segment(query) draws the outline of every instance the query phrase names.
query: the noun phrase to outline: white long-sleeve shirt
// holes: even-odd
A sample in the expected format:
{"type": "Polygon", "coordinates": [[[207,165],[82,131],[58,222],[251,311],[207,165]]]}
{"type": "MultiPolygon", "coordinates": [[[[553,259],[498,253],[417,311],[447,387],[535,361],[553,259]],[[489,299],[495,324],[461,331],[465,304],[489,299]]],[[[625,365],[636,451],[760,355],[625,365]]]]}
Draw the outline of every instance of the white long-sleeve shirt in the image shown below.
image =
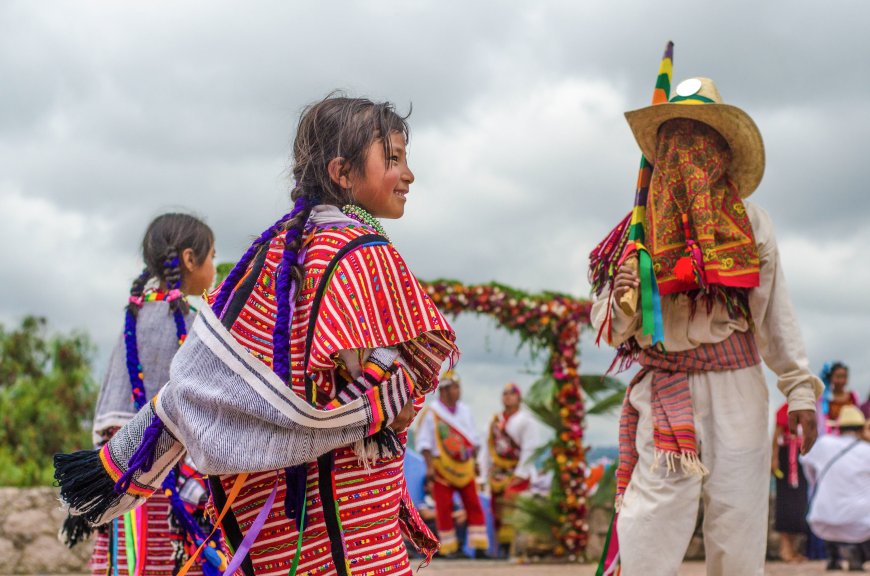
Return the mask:
{"type": "Polygon", "coordinates": [[[826,435],[818,440],[809,453],[801,458],[808,481],[814,493],[807,519],[815,534],[828,541],[851,543],[861,543],[870,539],[870,443],[851,436],[826,435]],[[830,465],[824,476],[819,483],[819,475],[830,465]]]}
{"type": "MultiPolygon", "coordinates": [[[[430,407],[425,413],[415,433],[415,447],[418,452],[430,451],[434,458],[440,455],[436,438],[435,415],[430,407]]],[[[473,416],[469,407],[462,402],[458,402],[455,411],[451,415],[456,425],[477,450],[480,446],[480,439],[476,429],[473,416]]],[[[441,404],[438,398],[432,402],[441,404]]],[[[442,410],[450,412],[445,406],[442,410]]]]}
{"type": "Polygon", "coordinates": [[[548,442],[552,435],[551,429],[548,428],[535,418],[528,410],[522,408],[509,419],[505,427],[505,432],[520,448],[518,463],[514,471],[515,476],[524,479],[532,479],[537,469],[535,461],[532,457],[537,450],[548,442]]]}
{"type": "MultiPolygon", "coordinates": [[[[753,203],[745,202],[746,208],[754,233],[760,256],[760,286],[749,291],[749,307],[755,327],[755,336],[762,359],[778,378],[778,387],[788,400],[789,411],[814,410],[816,399],[824,389],[821,381],[811,372],[799,326],[787,290],[771,219],[765,211],[753,203]]],[[[665,349],[672,352],[686,351],[700,345],[722,342],[736,331],[744,332],[750,328],[745,318],[730,318],[725,305],[717,301],[708,315],[704,305],[699,305],[693,318],[689,297],[685,294],[661,297],[665,349]]],[[[640,311],[630,318],[611,299],[601,297],[593,304],[592,321],[597,330],[604,322],[608,306],[612,307],[612,345],[616,346],[633,336],[643,349],[651,346],[651,336],[643,335],[640,311]]]]}
{"type": "Polygon", "coordinates": [[[509,419],[505,427],[505,432],[520,448],[519,460],[514,472],[515,477],[530,480],[530,490],[534,493],[547,494],[550,490],[552,479],[552,473],[540,469],[534,457],[535,452],[550,441],[553,435],[552,429],[546,426],[525,408],[521,408],[516,414],[509,419]]]}

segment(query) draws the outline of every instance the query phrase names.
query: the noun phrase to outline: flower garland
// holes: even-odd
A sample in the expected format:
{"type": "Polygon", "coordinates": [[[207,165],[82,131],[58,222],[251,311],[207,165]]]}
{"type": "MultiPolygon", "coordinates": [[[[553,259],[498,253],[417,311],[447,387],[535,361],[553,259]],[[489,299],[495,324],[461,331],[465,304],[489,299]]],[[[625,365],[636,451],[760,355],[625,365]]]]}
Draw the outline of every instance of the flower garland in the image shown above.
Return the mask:
{"type": "Polygon", "coordinates": [[[372,215],[362,207],[357,205],[349,204],[342,207],[342,212],[349,217],[361,223],[374,229],[377,233],[386,238],[388,242],[390,241],[389,237],[379,220],[372,215]]]}
{"type": "Polygon", "coordinates": [[[565,556],[572,561],[580,561],[586,546],[588,533],[585,476],[585,449],[583,443],[583,426],[584,410],[579,371],[578,347],[581,328],[590,323],[591,302],[556,293],[529,294],[495,283],[486,285],[466,286],[456,281],[439,280],[423,284],[432,300],[443,313],[454,315],[467,311],[492,316],[509,332],[519,335],[522,343],[530,346],[533,353],[547,351],[549,355],[545,370],[556,382],[556,398],[560,420],[552,451],[560,489],[554,491],[552,497],[557,500],[560,524],[551,528],[552,535],[558,543],[553,551],[556,556],[565,556]]]}

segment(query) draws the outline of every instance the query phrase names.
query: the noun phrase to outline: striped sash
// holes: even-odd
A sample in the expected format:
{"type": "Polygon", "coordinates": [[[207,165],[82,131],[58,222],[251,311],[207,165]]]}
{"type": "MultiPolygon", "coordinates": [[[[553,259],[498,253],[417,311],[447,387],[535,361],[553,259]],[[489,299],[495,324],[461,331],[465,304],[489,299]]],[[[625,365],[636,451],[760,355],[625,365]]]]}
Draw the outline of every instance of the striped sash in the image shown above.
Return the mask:
{"type": "Polygon", "coordinates": [[[749,332],[735,332],[727,339],[717,344],[705,344],[684,352],[668,353],[651,348],[643,350],[640,354],[639,361],[642,367],[627,389],[620,418],[619,461],[617,472],[617,506],[619,505],[638,459],[636,439],[639,414],[629,401],[631,391],[648,373],[652,373],[651,390],[651,406],[653,421],[653,435],[655,450],[655,467],[664,459],[669,471],[676,469],[676,459],[680,460],[682,472],[703,475],[707,472],[698,455],[694,424],[694,414],[688,376],[693,372],[717,372],[753,367],[761,362],[753,334],[749,332]]]}

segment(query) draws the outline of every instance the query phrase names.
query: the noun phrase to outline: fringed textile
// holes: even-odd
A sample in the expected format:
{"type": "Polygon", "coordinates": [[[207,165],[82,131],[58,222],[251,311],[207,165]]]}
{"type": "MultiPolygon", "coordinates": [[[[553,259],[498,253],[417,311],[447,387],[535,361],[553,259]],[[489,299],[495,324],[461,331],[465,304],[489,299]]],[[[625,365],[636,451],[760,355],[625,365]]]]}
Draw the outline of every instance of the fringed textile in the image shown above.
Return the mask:
{"type": "Polygon", "coordinates": [[[619,452],[616,498],[619,505],[638,459],[636,444],[638,413],[629,400],[633,387],[651,373],[651,406],[654,430],[655,466],[664,464],[669,472],[676,471],[678,459],[683,473],[705,475],[707,471],[700,459],[695,438],[694,415],[689,380],[689,372],[715,372],[741,369],[757,365],[761,361],[753,334],[746,332],[735,332],[727,339],[717,344],[705,344],[683,352],[667,353],[652,349],[642,350],[639,359],[642,369],[634,378],[626,391],[620,419],[619,452]]]}

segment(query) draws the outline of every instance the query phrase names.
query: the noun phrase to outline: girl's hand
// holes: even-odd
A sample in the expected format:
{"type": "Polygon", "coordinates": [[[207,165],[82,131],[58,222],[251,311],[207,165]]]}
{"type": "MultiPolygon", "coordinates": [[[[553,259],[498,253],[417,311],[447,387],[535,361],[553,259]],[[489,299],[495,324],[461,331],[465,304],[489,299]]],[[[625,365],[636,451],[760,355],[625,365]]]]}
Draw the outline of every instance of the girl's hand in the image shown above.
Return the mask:
{"type": "Polygon", "coordinates": [[[394,431],[398,433],[405,431],[410,425],[415,415],[414,404],[413,399],[412,399],[404,405],[402,409],[396,417],[390,424],[389,427],[394,431]]]}
{"type": "Polygon", "coordinates": [[[630,290],[639,288],[639,278],[635,270],[626,264],[623,264],[618,270],[614,278],[614,296],[617,302],[630,290]]]}

